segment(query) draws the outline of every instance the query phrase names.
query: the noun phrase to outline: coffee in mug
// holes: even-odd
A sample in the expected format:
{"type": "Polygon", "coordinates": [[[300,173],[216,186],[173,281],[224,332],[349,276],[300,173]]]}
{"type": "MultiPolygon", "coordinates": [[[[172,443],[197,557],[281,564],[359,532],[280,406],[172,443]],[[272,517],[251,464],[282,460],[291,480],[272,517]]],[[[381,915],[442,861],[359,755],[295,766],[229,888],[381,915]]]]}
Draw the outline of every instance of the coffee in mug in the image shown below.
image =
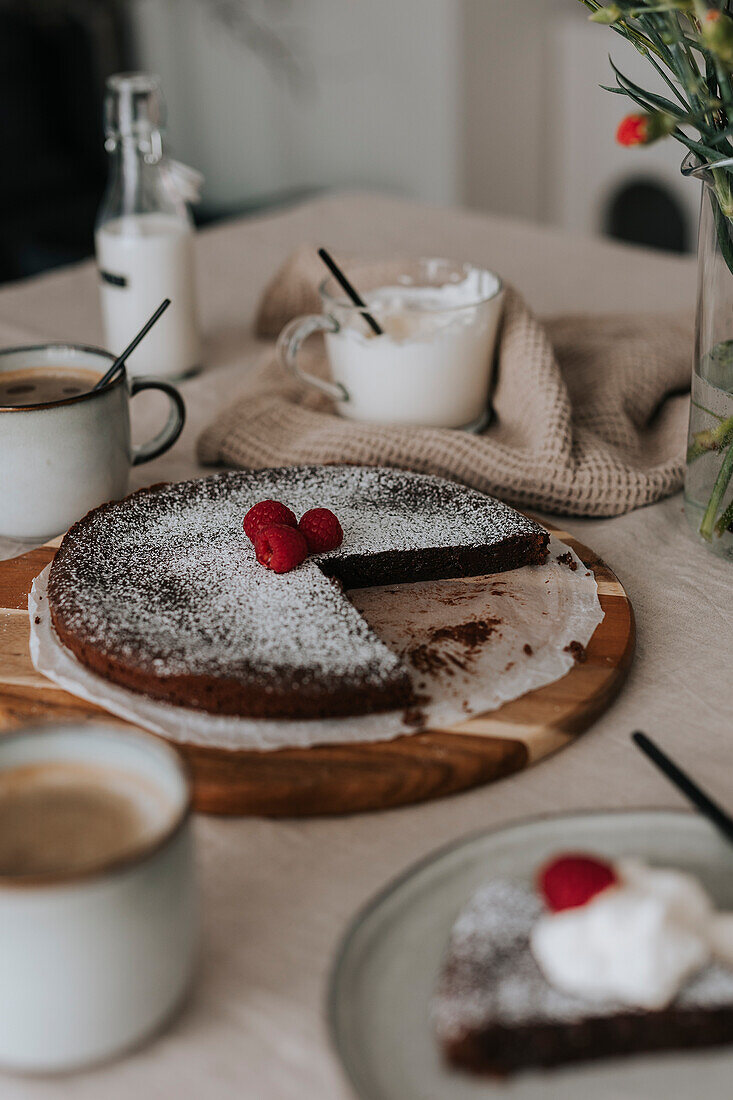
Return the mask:
{"type": "Polygon", "coordinates": [[[110,863],[129,858],[145,844],[163,833],[174,811],[172,804],[154,784],[139,774],[122,769],[62,760],[28,764],[0,772],[0,876],[22,877],[86,873],[110,863]]]}
{"type": "Polygon", "coordinates": [[[146,462],[167,450],[177,440],[185,421],[185,408],[179,392],[166,381],[146,377],[129,380],[124,369],[98,391],[94,387],[115,359],[110,353],[80,345],[42,345],[0,351],[0,537],[37,542],[62,533],[91,509],[127,494],[131,466],[146,462]],[[162,389],[171,403],[170,415],[162,431],[148,443],[137,448],[131,445],[129,403],[136,393],[146,389],[162,389]]]}
{"type": "Polygon", "coordinates": [[[43,726],[0,736],[0,969],[4,1010],[0,1014],[0,1067],[28,1071],[67,1071],[116,1055],[156,1031],[178,1005],[190,981],[194,962],[197,926],[190,821],[190,787],[184,767],[175,751],[153,735],[89,723],[77,726],[43,726]]]}
{"type": "Polygon", "coordinates": [[[31,367],[26,369],[12,370],[0,374],[0,407],[18,407],[61,402],[92,390],[101,377],[101,372],[79,368],[57,368],[31,367]]]}

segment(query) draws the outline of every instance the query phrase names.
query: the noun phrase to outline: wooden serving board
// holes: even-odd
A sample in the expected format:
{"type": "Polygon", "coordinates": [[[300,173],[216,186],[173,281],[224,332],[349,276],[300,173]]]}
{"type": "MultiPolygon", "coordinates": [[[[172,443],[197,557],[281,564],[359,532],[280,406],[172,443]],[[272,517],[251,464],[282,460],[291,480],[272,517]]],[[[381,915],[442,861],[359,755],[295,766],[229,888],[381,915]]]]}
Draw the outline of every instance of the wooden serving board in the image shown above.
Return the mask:
{"type": "MultiPolygon", "coordinates": [[[[338,745],[264,752],[238,752],[179,745],[193,774],[195,807],[200,811],[224,814],[303,816],[381,809],[443,796],[504,777],[571,743],[608,706],[621,687],[632,659],[635,639],[634,616],[629,598],[613,572],[588,548],[560,530],[548,526],[551,533],[571,547],[595,575],[605,616],[587,648],[587,661],[576,665],[561,679],[506,704],[486,716],[473,718],[447,729],[424,731],[381,743],[338,745]]],[[[33,579],[52,559],[59,541],[0,564],[0,731],[40,721],[99,719],[125,724],[102,709],[63,691],[34,670],[28,651],[29,625],[26,599],[33,579]]]]}

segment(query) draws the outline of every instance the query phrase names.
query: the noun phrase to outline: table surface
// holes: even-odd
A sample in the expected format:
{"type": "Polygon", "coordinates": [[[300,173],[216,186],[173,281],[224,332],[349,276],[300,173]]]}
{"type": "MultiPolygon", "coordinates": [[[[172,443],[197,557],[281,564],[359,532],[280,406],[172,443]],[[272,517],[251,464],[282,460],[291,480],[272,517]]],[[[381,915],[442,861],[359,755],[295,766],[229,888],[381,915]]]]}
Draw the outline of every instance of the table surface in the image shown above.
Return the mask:
{"type": "MultiPolygon", "coordinates": [[[[730,612],[731,567],[699,547],[686,531],[680,495],[623,517],[590,521],[568,520],[565,527],[601,554],[616,572],[632,598],[637,613],[638,649],[629,680],[616,704],[570,748],[527,771],[489,787],[422,806],[346,818],[300,821],[198,818],[195,824],[203,904],[203,936],[199,975],[187,1007],[163,1036],[124,1060],[79,1076],[54,1080],[2,1078],[2,1099],[68,1097],[76,1100],[145,1097],[345,1100],[351,1093],[330,1050],[324,1018],[324,992],[333,951],[350,918],[369,896],[415,859],[466,832],[536,814],[583,808],[681,806],[681,801],[629,742],[629,731],[639,727],[651,733],[723,801],[730,801],[729,778],[733,755],[730,660],[733,649],[733,616],[730,612]]],[[[491,266],[515,283],[538,312],[692,309],[695,289],[695,261],[584,238],[518,222],[379,196],[352,194],[326,197],[272,216],[220,225],[198,235],[198,269],[208,371],[182,385],[190,415],[182,439],[168,455],[134,471],[133,486],[196,474],[195,441],[199,428],[217,411],[265,347],[250,334],[253,311],[262,286],[293,247],[303,241],[326,245],[335,251],[370,254],[442,254],[491,266]]],[[[95,270],[89,263],[0,290],[0,341],[5,344],[51,339],[101,343],[95,270]]],[[[149,434],[163,411],[159,396],[142,394],[133,404],[136,433],[149,434]]]]}

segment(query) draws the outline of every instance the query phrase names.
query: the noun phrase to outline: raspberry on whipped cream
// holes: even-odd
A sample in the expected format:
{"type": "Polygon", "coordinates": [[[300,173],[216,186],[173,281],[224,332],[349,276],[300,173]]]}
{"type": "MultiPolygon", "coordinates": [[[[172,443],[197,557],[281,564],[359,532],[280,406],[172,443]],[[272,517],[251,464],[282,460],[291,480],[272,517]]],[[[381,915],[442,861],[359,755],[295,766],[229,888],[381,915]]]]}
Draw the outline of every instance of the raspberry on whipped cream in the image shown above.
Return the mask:
{"type": "Polygon", "coordinates": [[[637,860],[625,859],[613,864],[616,882],[593,896],[586,904],[542,915],[532,930],[530,944],[534,956],[549,983],[563,992],[590,1000],[614,1000],[628,1006],[648,1010],[661,1009],[672,1001],[685,980],[707,964],[714,956],[733,966],[733,913],[717,913],[708,895],[694,877],[678,870],[653,868],[637,860]]]}
{"type": "Polygon", "coordinates": [[[568,854],[553,860],[542,868],[538,876],[538,887],[549,909],[555,912],[584,905],[600,892],[618,881],[613,866],[606,861],[584,855],[568,854]]]}

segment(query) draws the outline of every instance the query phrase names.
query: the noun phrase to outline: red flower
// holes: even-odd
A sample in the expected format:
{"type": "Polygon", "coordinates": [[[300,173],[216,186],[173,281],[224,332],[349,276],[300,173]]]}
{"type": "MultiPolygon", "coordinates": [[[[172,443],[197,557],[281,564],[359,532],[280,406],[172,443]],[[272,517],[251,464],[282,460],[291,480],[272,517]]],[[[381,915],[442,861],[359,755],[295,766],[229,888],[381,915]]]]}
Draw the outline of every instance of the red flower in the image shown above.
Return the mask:
{"type": "Polygon", "coordinates": [[[619,144],[627,147],[648,144],[650,140],[649,133],[649,115],[640,113],[627,115],[619,124],[616,134],[616,139],[619,144]]]}
{"type": "Polygon", "coordinates": [[[647,145],[671,133],[677,125],[677,120],[672,116],[662,111],[651,111],[647,113],[637,113],[626,116],[619,125],[616,135],[618,143],[625,146],[647,145]]]}

